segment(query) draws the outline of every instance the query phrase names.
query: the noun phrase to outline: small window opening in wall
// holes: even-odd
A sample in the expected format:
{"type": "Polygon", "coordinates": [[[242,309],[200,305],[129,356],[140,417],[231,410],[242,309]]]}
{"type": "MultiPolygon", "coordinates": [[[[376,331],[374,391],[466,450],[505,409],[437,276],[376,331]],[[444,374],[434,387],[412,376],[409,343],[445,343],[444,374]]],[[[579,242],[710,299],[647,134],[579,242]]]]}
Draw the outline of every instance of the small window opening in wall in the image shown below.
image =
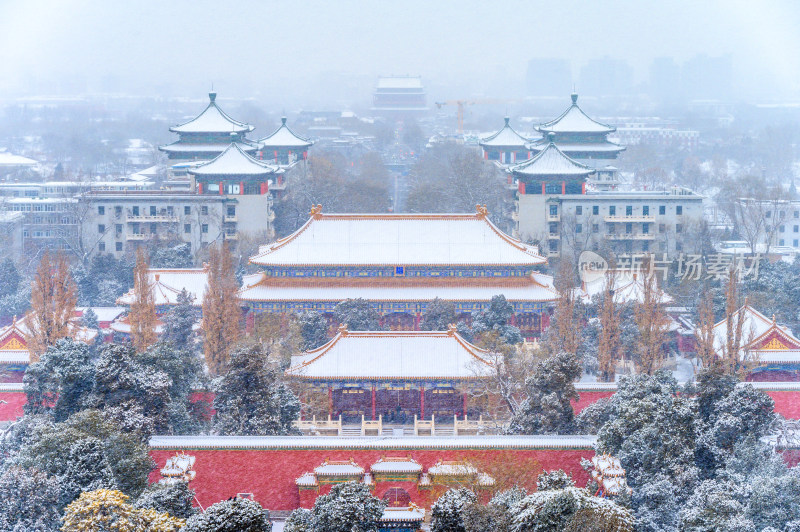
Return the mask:
{"type": "Polygon", "coordinates": [[[254,495],[255,494],[246,492],[244,493],[237,493],[236,499],[247,499],[252,500],[254,499],[254,495]]]}

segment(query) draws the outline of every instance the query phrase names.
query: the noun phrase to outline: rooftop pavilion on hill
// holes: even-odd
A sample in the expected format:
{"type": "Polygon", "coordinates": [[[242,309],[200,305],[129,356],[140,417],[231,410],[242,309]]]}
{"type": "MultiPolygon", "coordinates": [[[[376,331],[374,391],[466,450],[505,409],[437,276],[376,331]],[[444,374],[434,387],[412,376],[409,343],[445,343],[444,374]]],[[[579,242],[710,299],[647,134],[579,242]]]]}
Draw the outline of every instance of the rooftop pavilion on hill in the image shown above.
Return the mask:
{"type": "Polygon", "coordinates": [[[167,154],[172,164],[182,163],[194,161],[206,161],[215,158],[228,148],[231,143],[236,143],[240,149],[248,153],[255,153],[258,148],[257,144],[247,139],[246,134],[254,130],[254,126],[241,122],[230,117],[216,104],[216,92],[210,92],[208,105],[198,116],[184,123],[170,128],[170,131],[179,134],[179,140],[158,148],[167,154]]]}
{"type": "Polygon", "coordinates": [[[261,267],[261,273],[246,278],[238,296],[255,312],[288,312],[316,310],[330,315],[340,301],[357,298],[369,300],[382,317],[385,328],[416,330],[428,304],[436,298],[452,301],[463,318],[470,319],[471,313],[488,307],[493,296],[503,294],[515,309],[514,323],[529,337],[538,336],[549,323],[548,308],[558,297],[551,278],[538,272],[537,268],[546,262],[537,249],[505,234],[490,221],[485,207],[478,206],[475,214],[323,214],[320,205],[313,208],[308,222],[292,234],[260,248],[250,262],[261,267]]]}
{"type": "Polygon", "coordinates": [[[505,117],[504,127],[492,135],[481,139],[479,143],[482,149],[484,159],[497,162],[504,165],[509,165],[531,158],[531,151],[527,146],[532,140],[521,135],[510,126],[510,117],[505,117]]]}
{"type": "Polygon", "coordinates": [[[572,159],[587,160],[605,160],[614,159],[626,148],[608,140],[608,135],[617,129],[612,126],[601,123],[589,117],[578,105],[578,95],[574,92],[571,96],[572,104],[556,119],[538,126],[537,130],[543,134],[543,138],[530,143],[529,147],[533,154],[547,149],[551,141],[547,134],[553,133],[552,141],[557,145],[559,149],[572,159]]]}
{"type": "Polygon", "coordinates": [[[281,117],[281,126],[269,136],[263,138],[258,141],[262,159],[269,162],[283,166],[290,165],[299,160],[306,160],[308,155],[308,149],[313,145],[313,141],[294,132],[287,124],[287,117],[281,117]]]}

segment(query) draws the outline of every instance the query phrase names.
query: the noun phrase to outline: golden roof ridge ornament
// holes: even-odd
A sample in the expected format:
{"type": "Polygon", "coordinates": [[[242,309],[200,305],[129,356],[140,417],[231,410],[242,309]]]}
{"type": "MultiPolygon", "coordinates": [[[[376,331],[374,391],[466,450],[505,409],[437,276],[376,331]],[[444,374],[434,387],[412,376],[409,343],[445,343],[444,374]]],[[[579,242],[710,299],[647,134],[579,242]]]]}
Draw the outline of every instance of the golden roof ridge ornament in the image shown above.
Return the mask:
{"type": "Polygon", "coordinates": [[[447,335],[452,337],[453,336],[458,333],[457,332],[457,325],[455,324],[449,324],[448,326],[447,335]]]}
{"type": "Polygon", "coordinates": [[[482,205],[478,204],[476,206],[477,219],[485,219],[488,215],[488,210],[486,204],[482,205]]]}
{"type": "Polygon", "coordinates": [[[317,220],[321,218],[322,209],[322,205],[320,204],[316,204],[318,205],[312,205],[310,213],[310,215],[313,219],[317,219],[317,220]]]}
{"type": "Polygon", "coordinates": [[[348,336],[348,331],[347,324],[341,324],[338,328],[338,333],[343,337],[348,336]]]}

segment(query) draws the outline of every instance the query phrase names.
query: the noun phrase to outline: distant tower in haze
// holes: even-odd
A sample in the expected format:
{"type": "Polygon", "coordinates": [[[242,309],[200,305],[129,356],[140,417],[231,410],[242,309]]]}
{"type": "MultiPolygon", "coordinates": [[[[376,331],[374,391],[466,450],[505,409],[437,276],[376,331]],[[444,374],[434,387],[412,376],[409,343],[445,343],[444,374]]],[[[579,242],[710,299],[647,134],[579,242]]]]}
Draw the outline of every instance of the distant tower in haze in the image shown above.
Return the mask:
{"type": "Polygon", "coordinates": [[[428,111],[426,99],[426,93],[420,76],[381,76],[378,80],[373,96],[373,106],[371,110],[379,114],[396,116],[405,114],[418,115],[428,111]]]}

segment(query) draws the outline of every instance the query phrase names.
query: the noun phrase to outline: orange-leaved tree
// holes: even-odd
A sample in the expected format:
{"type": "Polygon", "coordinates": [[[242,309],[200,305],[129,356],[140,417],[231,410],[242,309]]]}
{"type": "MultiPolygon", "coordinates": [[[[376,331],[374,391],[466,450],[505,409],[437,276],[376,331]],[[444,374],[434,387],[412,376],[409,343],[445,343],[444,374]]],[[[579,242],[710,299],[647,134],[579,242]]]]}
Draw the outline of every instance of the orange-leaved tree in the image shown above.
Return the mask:
{"type": "Polygon", "coordinates": [[[46,251],[41,260],[32,286],[31,301],[31,312],[27,323],[29,332],[27,337],[28,347],[31,353],[31,362],[36,362],[44,351],[58,340],[70,335],[70,320],[74,317],[75,307],[77,302],[76,287],[70,274],[68,264],[65,257],[61,254],[52,255],[46,251]]]}
{"type": "Polygon", "coordinates": [[[149,277],[148,259],[145,251],[139,247],[136,254],[136,264],[134,270],[134,299],[130,306],[128,318],[131,329],[131,335],[132,343],[138,351],[144,351],[156,342],[157,338],[156,333],[157,318],[153,285],[149,277]]]}
{"type": "Polygon", "coordinates": [[[233,259],[226,243],[219,246],[212,246],[209,250],[208,275],[208,284],[203,301],[203,316],[202,325],[204,336],[204,353],[207,366],[212,374],[217,374],[223,371],[227,362],[230,350],[239,339],[240,331],[241,310],[237,295],[238,285],[235,275],[233,259]]]}

